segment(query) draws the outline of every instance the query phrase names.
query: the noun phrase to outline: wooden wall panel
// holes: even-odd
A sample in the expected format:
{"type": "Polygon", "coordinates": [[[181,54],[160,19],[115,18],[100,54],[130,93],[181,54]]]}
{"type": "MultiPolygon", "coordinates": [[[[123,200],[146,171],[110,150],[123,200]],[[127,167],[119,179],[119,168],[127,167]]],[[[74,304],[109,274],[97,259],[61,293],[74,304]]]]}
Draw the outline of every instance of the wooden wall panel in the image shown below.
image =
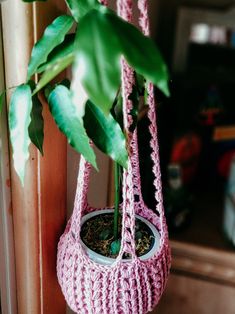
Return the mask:
{"type": "MultiPolygon", "coordinates": [[[[3,110],[0,114],[0,294],[2,314],[16,314],[16,292],[15,269],[14,243],[13,234],[13,224],[11,204],[10,174],[9,169],[9,160],[8,137],[7,130],[6,107],[4,106],[3,110]]],[[[5,89],[4,67],[3,62],[4,62],[2,40],[2,30],[0,26],[0,89],[1,91],[5,89]]]]}
{"type": "MultiPolygon", "coordinates": [[[[44,104],[45,132],[45,138],[44,149],[45,157],[42,158],[33,146],[30,147],[30,158],[27,164],[25,183],[24,187],[22,187],[11,163],[11,179],[14,234],[16,265],[16,275],[18,310],[18,314],[65,314],[65,302],[57,282],[56,273],[56,252],[58,239],[63,229],[66,218],[66,142],[64,137],[60,134],[51,118],[46,104],[44,104]]],[[[44,28],[61,10],[65,10],[65,6],[61,6],[61,1],[48,1],[48,3],[28,4],[18,0],[9,0],[2,4],[3,36],[5,59],[5,66],[6,86],[11,87],[24,82],[26,77],[27,65],[33,43],[41,35],[44,28]]]]}
{"type": "MultiPolygon", "coordinates": [[[[57,314],[64,314],[66,310],[65,301],[58,283],[56,273],[56,262],[57,244],[60,236],[64,230],[67,214],[66,202],[67,182],[66,183],[67,171],[66,167],[67,159],[67,143],[66,139],[58,130],[45,102],[44,104],[45,135],[44,146],[44,157],[40,159],[39,163],[40,175],[39,182],[40,180],[40,233],[41,267],[41,297],[42,301],[41,308],[41,313],[46,314],[56,313],[57,314]]],[[[61,13],[67,11],[63,1],[56,0],[45,3],[37,3],[35,12],[36,22],[36,39],[39,39],[44,30],[45,26],[61,13]]]]}
{"type": "Polygon", "coordinates": [[[56,273],[56,263],[57,245],[60,236],[64,230],[67,215],[66,204],[66,151],[67,143],[65,137],[58,133],[58,131],[46,105],[45,104],[44,117],[46,122],[45,127],[45,138],[44,147],[45,157],[41,158],[39,166],[40,170],[40,210],[39,214],[40,228],[39,237],[40,235],[41,275],[41,294],[42,304],[40,313],[47,314],[55,313],[58,314],[65,314],[65,301],[58,283],[56,273]]]}
{"type": "MultiPolygon", "coordinates": [[[[40,298],[34,296],[40,293],[39,261],[38,212],[37,176],[38,156],[35,150],[31,148],[31,154],[30,159],[27,165],[25,187],[22,187],[12,167],[11,166],[11,173],[12,203],[15,244],[16,270],[17,298],[18,304],[18,313],[22,314],[35,313],[40,313],[40,298]]],[[[24,82],[26,75],[27,65],[30,53],[30,49],[34,43],[33,24],[33,11],[32,6],[26,5],[19,1],[11,0],[2,4],[3,41],[4,45],[5,65],[6,87],[11,87],[24,82]]]]}

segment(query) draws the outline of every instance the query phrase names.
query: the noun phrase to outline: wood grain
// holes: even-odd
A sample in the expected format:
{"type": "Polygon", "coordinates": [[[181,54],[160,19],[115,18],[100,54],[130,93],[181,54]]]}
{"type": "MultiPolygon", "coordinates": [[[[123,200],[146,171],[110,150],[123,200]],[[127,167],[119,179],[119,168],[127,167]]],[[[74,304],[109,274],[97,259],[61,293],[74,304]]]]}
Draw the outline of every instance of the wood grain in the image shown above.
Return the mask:
{"type": "Polygon", "coordinates": [[[230,287],[183,276],[171,275],[167,287],[166,291],[159,305],[151,314],[223,314],[235,314],[235,289],[230,287]]]}
{"type": "Polygon", "coordinates": [[[151,314],[212,314],[216,313],[231,314],[235,314],[235,253],[224,251],[176,241],[171,241],[172,255],[172,272],[170,276],[166,290],[159,305],[151,314]]]}
{"type": "MultiPolygon", "coordinates": [[[[66,216],[66,140],[58,131],[49,115],[47,107],[44,103],[45,133],[46,138],[44,145],[45,158],[41,158],[32,144],[30,150],[30,158],[27,164],[25,183],[23,188],[11,164],[11,178],[15,252],[16,263],[17,309],[17,314],[61,314],[65,313],[65,302],[57,282],[56,273],[56,249],[59,236],[62,232],[66,216]]],[[[52,20],[61,9],[61,1],[50,1],[46,4],[27,4],[17,0],[10,0],[2,4],[3,28],[3,37],[5,57],[5,66],[6,86],[11,87],[23,83],[26,77],[27,65],[33,43],[41,34],[46,24],[52,20]]]]}
{"type": "Polygon", "coordinates": [[[207,281],[212,281],[224,284],[226,285],[235,286],[235,255],[234,253],[202,246],[175,241],[171,241],[172,254],[173,258],[172,263],[172,271],[192,276],[203,279],[207,281]]]}
{"type": "MultiPolygon", "coordinates": [[[[14,233],[15,254],[16,264],[17,306],[18,313],[23,314],[35,313],[40,313],[40,291],[39,262],[38,219],[37,166],[38,156],[34,148],[30,147],[30,159],[27,164],[25,184],[23,188],[13,168],[11,159],[12,202],[14,233]]],[[[27,6],[20,1],[12,0],[2,4],[3,41],[4,45],[6,87],[15,86],[24,82],[26,75],[27,65],[30,54],[30,49],[33,44],[33,11],[32,6],[27,6]]],[[[10,95],[8,93],[8,101],[10,95]]]]}
{"type": "MultiPolygon", "coordinates": [[[[43,103],[44,110],[43,112],[45,124],[44,129],[44,157],[40,157],[39,163],[40,201],[39,220],[40,228],[39,232],[40,240],[40,251],[41,259],[40,263],[41,271],[41,313],[46,314],[54,313],[59,314],[64,314],[66,310],[66,306],[65,301],[58,283],[56,272],[56,264],[57,246],[60,236],[63,232],[65,226],[67,214],[66,202],[67,182],[67,173],[66,169],[67,161],[67,143],[66,139],[59,131],[51,115],[47,104],[43,103]]],[[[61,1],[57,0],[52,2],[42,3],[37,3],[35,12],[37,29],[36,39],[39,39],[43,32],[46,25],[54,19],[58,15],[66,11],[65,4],[61,1]]],[[[62,73],[61,79],[64,77],[62,73]]]]}

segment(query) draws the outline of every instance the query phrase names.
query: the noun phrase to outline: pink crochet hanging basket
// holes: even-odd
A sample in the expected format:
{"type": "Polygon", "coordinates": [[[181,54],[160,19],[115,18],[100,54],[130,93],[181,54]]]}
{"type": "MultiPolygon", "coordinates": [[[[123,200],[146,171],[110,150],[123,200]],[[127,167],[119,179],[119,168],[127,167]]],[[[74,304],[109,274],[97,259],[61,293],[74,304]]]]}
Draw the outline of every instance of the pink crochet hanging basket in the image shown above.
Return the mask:
{"type": "MultiPolygon", "coordinates": [[[[82,217],[89,212],[98,211],[99,209],[90,207],[87,202],[87,194],[90,170],[90,166],[81,156],[78,178],[77,189],[73,214],[58,245],[57,266],[58,279],[67,302],[73,311],[79,314],[145,314],[152,310],[157,305],[164,290],[169,273],[171,259],[168,238],[167,228],[163,208],[159,155],[153,85],[149,83],[148,90],[148,99],[149,109],[148,114],[149,122],[149,130],[151,137],[150,144],[152,151],[151,156],[153,163],[153,168],[156,205],[157,210],[153,211],[146,206],[142,199],[137,140],[137,130],[132,133],[128,131],[132,121],[130,113],[132,104],[128,97],[131,93],[134,79],[132,70],[122,59],[122,90],[124,102],[123,106],[124,120],[124,126],[127,131],[127,143],[129,154],[128,169],[124,170],[123,179],[122,230],[121,250],[117,258],[111,265],[100,264],[90,258],[81,241],[80,232],[82,217]],[[159,235],[159,247],[149,259],[142,259],[137,256],[135,250],[135,215],[139,215],[150,222],[156,228],[159,235]],[[126,252],[133,257],[127,260],[121,259],[126,252]]],[[[140,25],[145,35],[149,35],[149,25],[147,7],[147,0],[139,0],[138,5],[140,12],[140,25]]],[[[130,21],[132,14],[132,0],[118,0],[118,11],[123,18],[130,21]]],[[[108,1],[100,1],[105,5],[108,1]]]]}

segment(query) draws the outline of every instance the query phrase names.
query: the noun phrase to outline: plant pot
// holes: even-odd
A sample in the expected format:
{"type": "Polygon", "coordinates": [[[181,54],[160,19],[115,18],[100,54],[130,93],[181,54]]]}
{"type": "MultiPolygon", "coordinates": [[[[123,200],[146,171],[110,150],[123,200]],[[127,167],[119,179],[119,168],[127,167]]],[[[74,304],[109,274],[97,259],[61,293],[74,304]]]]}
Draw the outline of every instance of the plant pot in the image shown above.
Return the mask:
{"type": "MultiPolygon", "coordinates": [[[[151,258],[156,252],[159,248],[160,244],[160,235],[158,231],[154,225],[144,218],[138,215],[136,215],[136,219],[137,218],[145,224],[146,224],[151,231],[153,235],[154,239],[154,243],[149,251],[145,254],[139,257],[140,260],[147,260],[151,258]]],[[[111,265],[115,262],[115,258],[107,257],[97,253],[92,250],[85,245],[81,238],[81,243],[87,254],[91,260],[99,264],[104,265],[111,265]]],[[[115,211],[112,209],[103,209],[105,210],[94,211],[90,213],[89,213],[83,217],[81,222],[81,226],[88,220],[93,217],[100,215],[109,213],[113,213],[115,211]]],[[[127,262],[131,259],[123,259],[123,262],[127,262]]]]}

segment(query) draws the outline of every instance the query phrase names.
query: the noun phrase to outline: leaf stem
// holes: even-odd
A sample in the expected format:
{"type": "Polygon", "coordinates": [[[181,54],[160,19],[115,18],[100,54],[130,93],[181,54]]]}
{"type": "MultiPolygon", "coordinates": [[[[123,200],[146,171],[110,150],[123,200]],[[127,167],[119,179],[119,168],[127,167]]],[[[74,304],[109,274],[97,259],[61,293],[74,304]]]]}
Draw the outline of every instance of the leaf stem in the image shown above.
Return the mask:
{"type": "Polygon", "coordinates": [[[114,171],[115,189],[115,201],[114,218],[114,239],[115,241],[118,240],[118,229],[119,211],[120,193],[120,165],[116,162],[114,162],[114,171]]]}

